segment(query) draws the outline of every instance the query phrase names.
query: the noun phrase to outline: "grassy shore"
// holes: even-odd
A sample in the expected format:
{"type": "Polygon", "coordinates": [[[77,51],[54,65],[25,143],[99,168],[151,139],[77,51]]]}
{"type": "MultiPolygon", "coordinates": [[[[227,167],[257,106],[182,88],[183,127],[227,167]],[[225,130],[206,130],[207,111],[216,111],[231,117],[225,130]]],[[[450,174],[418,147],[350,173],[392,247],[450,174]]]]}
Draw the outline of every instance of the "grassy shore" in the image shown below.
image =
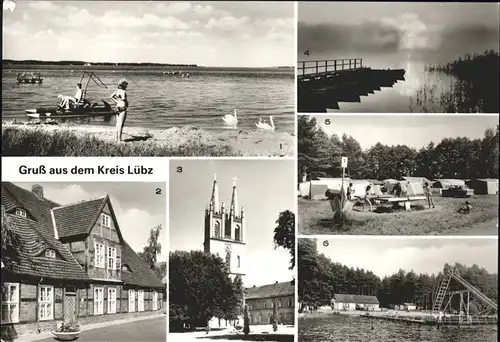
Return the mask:
{"type": "MultiPolygon", "coordinates": [[[[379,209],[375,212],[352,211],[348,221],[342,226],[335,225],[333,221],[333,214],[328,201],[315,201],[299,199],[299,233],[304,234],[345,234],[368,235],[498,235],[498,197],[494,195],[478,195],[470,198],[469,202],[474,206],[472,212],[467,215],[457,214],[457,210],[464,203],[463,199],[440,197],[434,197],[435,209],[429,209],[422,205],[417,207],[410,212],[402,210],[395,211],[379,209]]],[[[423,200],[421,204],[426,204],[423,200]]]]}
{"type": "Polygon", "coordinates": [[[252,325],[250,328],[250,335],[245,335],[241,333],[237,333],[231,332],[231,329],[224,329],[216,331],[211,331],[208,335],[203,331],[188,332],[180,333],[169,333],[169,340],[185,342],[191,341],[210,340],[216,340],[221,342],[230,341],[272,341],[276,342],[287,341],[294,341],[294,336],[295,328],[292,326],[287,326],[279,325],[277,332],[272,331],[272,325],[252,325]]]}
{"type": "Polygon", "coordinates": [[[2,152],[4,156],[155,156],[292,156],[295,150],[294,137],[287,133],[282,133],[231,131],[217,133],[209,132],[193,127],[172,128],[165,130],[146,130],[141,128],[131,127],[125,128],[122,144],[113,141],[114,131],[112,127],[76,125],[38,125],[32,126],[2,124],[2,152]]]}

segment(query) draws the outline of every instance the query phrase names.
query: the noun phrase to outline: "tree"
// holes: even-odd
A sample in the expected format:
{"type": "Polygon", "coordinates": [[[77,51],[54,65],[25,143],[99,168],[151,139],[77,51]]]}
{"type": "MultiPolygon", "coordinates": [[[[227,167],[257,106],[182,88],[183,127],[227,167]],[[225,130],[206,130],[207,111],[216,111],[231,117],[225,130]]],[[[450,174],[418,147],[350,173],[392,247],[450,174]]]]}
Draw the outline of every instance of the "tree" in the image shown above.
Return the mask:
{"type": "Polygon", "coordinates": [[[187,323],[193,326],[205,326],[211,317],[228,318],[234,317],[235,301],[241,302],[242,291],[237,290],[238,285],[233,284],[229,276],[229,271],[227,266],[220,257],[199,251],[178,251],[170,253],[169,260],[170,275],[169,280],[170,316],[170,323],[171,329],[180,329],[183,323],[187,323]]]}
{"type": "Polygon", "coordinates": [[[274,238],[275,248],[279,246],[289,251],[291,256],[289,269],[293,269],[295,266],[295,214],[289,210],[285,210],[279,214],[279,219],[275,222],[279,225],[274,229],[274,238]]]}

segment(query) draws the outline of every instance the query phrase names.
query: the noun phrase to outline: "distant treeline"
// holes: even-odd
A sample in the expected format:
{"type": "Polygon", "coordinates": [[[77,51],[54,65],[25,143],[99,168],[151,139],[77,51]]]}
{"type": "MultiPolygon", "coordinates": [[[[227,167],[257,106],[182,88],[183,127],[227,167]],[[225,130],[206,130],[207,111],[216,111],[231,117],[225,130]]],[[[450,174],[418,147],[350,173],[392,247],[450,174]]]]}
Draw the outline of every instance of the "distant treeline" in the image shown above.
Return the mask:
{"type": "MultiPolygon", "coordinates": [[[[74,66],[83,66],[89,62],[83,61],[51,61],[29,60],[23,60],[19,61],[17,60],[3,59],[3,66],[14,65],[45,65],[74,66]]],[[[93,66],[120,66],[153,67],[158,67],[162,66],[173,67],[199,67],[195,64],[175,64],[153,63],[123,63],[101,62],[96,62],[94,63],[89,63],[93,66]]]]}
{"type": "MultiPolygon", "coordinates": [[[[449,269],[452,265],[445,264],[441,273],[437,274],[416,274],[413,270],[407,271],[401,269],[396,273],[382,279],[369,270],[350,268],[342,264],[333,262],[324,255],[317,252],[317,243],[315,239],[298,239],[298,294],[300,303],[310,306],[317,307],[330,304],[334,294],[372,295],[379,299],[381,307],[388,307],[405,303],[413,303],[426,309],[431,309],[439,285],[445,270],[449,269]]],[[[488,297],[496,302],[498,297],[498,274],[492,274],[476,265],[469,267],[456,263],[455,266],[461,276],[488,297]]],[[[452,279],[449,286],[449,291],[465,290],[465,288],[452,279]]],[[[455,309],[459,303],[453,302],[455,309]]],[[[481,305],[476,302],[474,306],[481,305]]]]}
{"type": "Polygon", "coordinates": [[[466,137],[446,138],[437,144],[431,142],[425,147],[418,150],[404,145],[390,146],[378,143],[367,150],[363,150],[355,138],[345,134],[341,138],[334,134],[330,137],[321,129],[317,125],[316,119],[305,116],[298,116],[298,151],[299,183],[303,176],[336,177],[341,176],[341,156],[348,156],[348,167],[346,171],[350,177],[357,179],[376,179],[380,180],[391,178],[400,180],[405,176],[416,176],[431,179],[450,178],[455,179],[498,178],[499,154],[499,128],[486,130],[483,139],[470,139],[466,137]]]}

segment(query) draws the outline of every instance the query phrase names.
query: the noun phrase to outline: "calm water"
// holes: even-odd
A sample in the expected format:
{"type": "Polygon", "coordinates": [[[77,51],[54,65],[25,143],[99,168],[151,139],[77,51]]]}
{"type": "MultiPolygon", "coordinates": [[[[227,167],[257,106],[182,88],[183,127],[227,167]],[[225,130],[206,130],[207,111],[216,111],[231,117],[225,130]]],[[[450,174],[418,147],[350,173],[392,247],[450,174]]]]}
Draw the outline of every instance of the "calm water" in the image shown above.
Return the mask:
{"type": "Polygon", "coordinates": [[[379,320],[373,320],[373,330],[371,329],[372,325],[372,320],[360,317],[340,316],[330,316],[319,318],[299,318],[299,342],[377,342],[381,341],[388,342],[411,342],[415,341],[438,342],[497,342],[497,336],[496,326],[492,326],[469,328],[461,328],[451,327],[438,329],[434,327],[379,320]]]}
{"type": "MultiPolygon", "coordinates": [[[[444,107],[440,102],[441,95],[448,93],[455,85],[457,81],[454,77],[449,76],[443,73],[425,72],[426,65],[439,62],[435,60],[424,61],[405,55],[392,58],[382,58],[377,56],[363,59],[363,66],[370,67],[376,69],[405,69],[405,81],[399,81],[391,88],[381,88],[381,91],[377,91],[373,94],[361,97],[361,103],[347,103],[343,102],[339,103],[340,111],[345,112],[367,112],[390,113],[427,112],[443,112],[444,107]]],[[[330,56],[324,55],[314,56],[298,56],[300,61],[323,59],[335,59],[330,56]]],[[[337,58],[360,58],[354,55],[350,57],[346,55],[337,58]]],[[[332,110],[332,112],[338,112],[338,110],[332,110]]]]}
{"type": "MultiPolygon", "coordinates": [[[[121,77],[126,77],[129,82],[127,92],[130,103],[127,119],[127,125],[164,129],[175,126],[193,125],[200,128],[219,130],[225,129],[221,117],[227,114],[233,114],[234,108],[238,109],[238,129],[254,129],[260,115],[267,123],[272,114],[277,131],[293,132],[294,128],[294,114],[295,92],[293,69],[260,70],[256,71],[242,70],[224,70],[214,68],[201,70],[197,72],[190,71],[191,78],[182,78],[163,75],[161,70],[94,70],[109,89],[97,87],[91,80],[86,96],[93,102],[98,102],[102,98],[107,98],[116,88],[116,84],[121,77]]],[[[24,110],[41,106],[48,107],[56,103],[58,94],[74,96],[76,83],[80,81],[82,73],[78,70],[30,69],[25,71],[34,72],[41,72],[44,79],[42,84],[17,84],[16,73],[22,70],[3,70],[2,87],[2,106],[3,118],[9,121],[14,118],[25,119],[24,110]]],[[[97,118],[95,123],[103,124],[97,118]]]]}

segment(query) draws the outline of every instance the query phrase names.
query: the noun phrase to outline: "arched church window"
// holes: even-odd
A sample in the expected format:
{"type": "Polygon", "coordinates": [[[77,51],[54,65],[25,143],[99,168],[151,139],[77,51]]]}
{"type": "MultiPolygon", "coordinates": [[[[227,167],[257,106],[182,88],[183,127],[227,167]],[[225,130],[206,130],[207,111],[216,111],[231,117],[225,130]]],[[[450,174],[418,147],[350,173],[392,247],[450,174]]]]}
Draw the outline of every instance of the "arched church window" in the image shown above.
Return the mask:
{"type": "Polygon", "coordinates": [[[241,241],[241,229],[239,225],[237,225],[235,229],[235,240],[237,241],[241,241]]]}
{"type": "Polygon", "coordinates": [[[237,256],[237,267],[240,268],[240,256],[237,256]]]}
{"type": "Polygon", "coordinates": [[[215,238],[219,238],[221,237],[220,224],[217,220],[215,223],[214,230],[214,234],[215,238]]]}
{"type": "Polygon", "coordinates": [[[226,263],[229,268],[230,268],[231,255],[228,251],[226,254],[226,263]]]}

